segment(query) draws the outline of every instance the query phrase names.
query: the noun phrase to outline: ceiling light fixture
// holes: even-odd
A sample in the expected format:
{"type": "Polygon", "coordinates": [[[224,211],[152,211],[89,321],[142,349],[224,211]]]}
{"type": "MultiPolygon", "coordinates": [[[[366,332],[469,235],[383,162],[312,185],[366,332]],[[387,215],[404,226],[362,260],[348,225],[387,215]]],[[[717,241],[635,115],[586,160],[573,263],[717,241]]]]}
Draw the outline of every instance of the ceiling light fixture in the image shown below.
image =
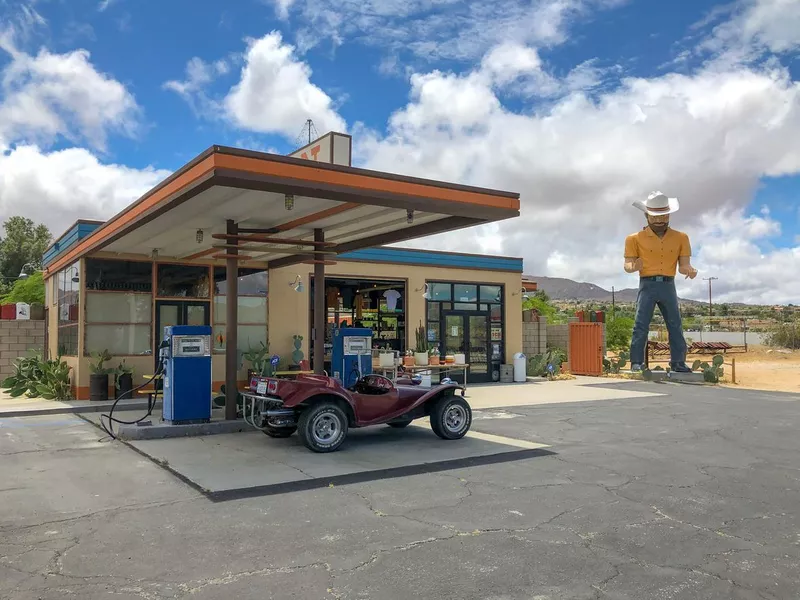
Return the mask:
{"type": "Polygon", "coordinates": [[[407,221],[409,224],[413,223],[414,217],[414,210],[412,209],[408,209],[407,212],[407,221]]]}
{"type": "Polygon", "coordinates": [[[198,229],[196,233],[196,242],[199,244],[203,243],[204,233],[202,229],[198,229]]]}
{"type": "Polygon", "coordinates": [[[294,195],[292,194],[285,194],[285,208],[288,212],[289,211],[293,210],[294,206],[294,195]]]}

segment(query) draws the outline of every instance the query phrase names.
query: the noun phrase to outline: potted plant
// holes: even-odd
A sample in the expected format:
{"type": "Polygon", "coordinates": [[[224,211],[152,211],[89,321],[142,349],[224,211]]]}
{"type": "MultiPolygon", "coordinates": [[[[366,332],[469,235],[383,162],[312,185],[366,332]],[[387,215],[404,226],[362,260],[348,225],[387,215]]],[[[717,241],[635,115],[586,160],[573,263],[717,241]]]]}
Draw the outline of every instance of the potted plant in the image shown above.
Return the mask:
{"type": "Polygon", "coordinates": [[[426,330],[421,321],[420,324],[416,329],[416,341],[414,357],[416,365],[424,366],[428,365],[428,361],[429,357],[428,352],[428,346],[426,330]]]}
{"type": "Polygon", "coordinates": [[[108,401],[109,376],[114,370],[106,367],[104,364],[112,358],[106,349],[93,355],[94,361],[89,362],[90,370],[90,401],[108,401]]]}
{"type": "Polygon", "coordinates": [[[413,367],[415,365],[415,361],[414,352],[410,349],[406,351],[403,361],[403,366],[409,367],[413,367]]]}
{"type": "Polygon", "coordinates": [[[388,344],[380,350],[379,355],[379,367],[388,367],[390,368],[394,366],[394,353],[391,349],[388,344]]]}
{"type": "Polygon", "coordinates": [[[248,381],[255,376],[268,376],[271,367],[270,362],[267,356],[269,352],[269,346],[262,341],[259,347],[251,347],[247,352],[243,354],[243,358],[249,362],[252,368],[248,369],[248,373],[247,377],[248,381]]]}
{"type": "Polygon", "coordinates": [[[429,365],[440,365],[440,352],[437,346],[435,346],[430,349],[429,354],[429,365]]]}
{"type": "Polygon", "coordinates": [[[118,365],[114,371],[115,377],[116,398],[119,399],[132,397],[133,380],[133,367],[129,367],[124,360],[118,365]]]}

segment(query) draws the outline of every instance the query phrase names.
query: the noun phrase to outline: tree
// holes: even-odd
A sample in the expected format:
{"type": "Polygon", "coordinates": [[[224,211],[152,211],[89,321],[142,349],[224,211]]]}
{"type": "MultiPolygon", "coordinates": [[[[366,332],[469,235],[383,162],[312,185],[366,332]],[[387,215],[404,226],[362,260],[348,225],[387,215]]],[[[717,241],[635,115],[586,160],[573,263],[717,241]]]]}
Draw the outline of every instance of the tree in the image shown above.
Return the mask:
{"type": "Polygon", "coordinates": [[[29,277],[22,279],[18,279],[13,285],[10,292],[2,297],[0,301],[4,304],[15,304],[19,302],[30,304],[45,304],[45,287],[42,272],[37,272],[29,277]]]}
{"type": "Polygon", "coordinates": [[[634,321],[632,318],[624,317],[616,317],[606,323],[606,345],[611,350],[628,350],[630,346],[634,321]]]}
{"type": "MultiPolygon", "coordinates": [[[[36,224],[30,219],[19,216],[12,216],[4,222],[5,235],[0,241],[0,274],[7,280],[17,278],[25,265],[30,264],[35,269],[41,269],[43,255],[52,240],[52,236],[46,225],[36,224]]],[[[27,273],[32,274],[30,266],[27,273]]]]}

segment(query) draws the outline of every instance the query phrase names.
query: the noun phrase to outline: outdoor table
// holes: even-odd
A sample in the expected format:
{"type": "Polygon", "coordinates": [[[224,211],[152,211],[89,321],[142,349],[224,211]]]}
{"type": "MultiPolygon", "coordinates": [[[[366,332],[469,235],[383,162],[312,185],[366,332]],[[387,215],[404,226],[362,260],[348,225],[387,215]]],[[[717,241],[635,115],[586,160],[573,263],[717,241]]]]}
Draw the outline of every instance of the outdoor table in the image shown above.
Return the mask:
{"type": "Polygon", "coordinates": [[[447,375],[452,372],[463,372],[463,384],[464,390],[466,390],[467,384],[467,376],[469,364],[453,364],[425,365],[403,366],[403,369],[408,372],[415,373],[420,373],[428,371],[437,371],[441,379],[443,375],[447,375]]]}

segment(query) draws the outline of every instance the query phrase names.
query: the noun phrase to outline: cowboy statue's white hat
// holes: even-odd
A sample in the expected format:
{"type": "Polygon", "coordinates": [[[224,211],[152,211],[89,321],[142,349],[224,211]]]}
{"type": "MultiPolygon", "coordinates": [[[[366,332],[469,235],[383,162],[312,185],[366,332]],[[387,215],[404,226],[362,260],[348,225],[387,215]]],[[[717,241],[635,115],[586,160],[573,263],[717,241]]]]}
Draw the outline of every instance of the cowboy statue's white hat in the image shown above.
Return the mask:
{"type": "Polygon", "coordinates": [[[635,207],[652,216],[666,215],[675,212],[679,210],[679,203],[677,198],[670,198],[661,192],[657,191],[651,193],[645,202],[637,200],[632,203],[635,207]]]}

